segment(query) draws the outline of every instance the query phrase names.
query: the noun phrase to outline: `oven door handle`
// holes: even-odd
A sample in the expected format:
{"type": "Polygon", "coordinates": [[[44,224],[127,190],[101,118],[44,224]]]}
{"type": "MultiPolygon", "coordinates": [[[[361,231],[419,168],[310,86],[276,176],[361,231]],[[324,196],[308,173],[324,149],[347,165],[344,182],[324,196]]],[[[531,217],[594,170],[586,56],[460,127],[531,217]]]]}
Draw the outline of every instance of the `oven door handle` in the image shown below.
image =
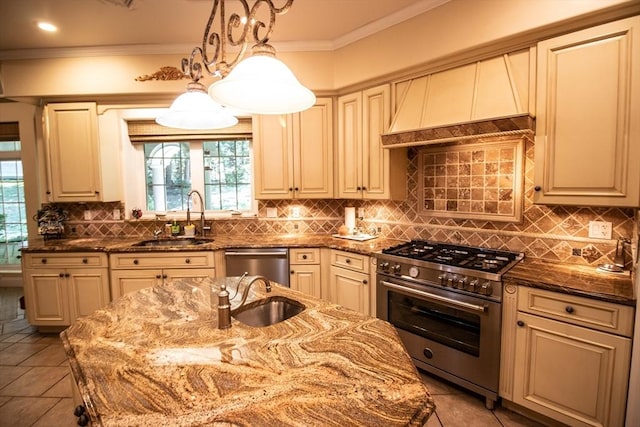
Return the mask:
{"type": "Polygon", "coordinates": [[[381,282],[383,285],[396,290],[435,301],[445,303],[449,305],[463,309],[484,313],[488,310],[488,305],[480,305],[468,303],[437,295],[426,292],[413,289],[391,283],[383,280],[381,282]]]}

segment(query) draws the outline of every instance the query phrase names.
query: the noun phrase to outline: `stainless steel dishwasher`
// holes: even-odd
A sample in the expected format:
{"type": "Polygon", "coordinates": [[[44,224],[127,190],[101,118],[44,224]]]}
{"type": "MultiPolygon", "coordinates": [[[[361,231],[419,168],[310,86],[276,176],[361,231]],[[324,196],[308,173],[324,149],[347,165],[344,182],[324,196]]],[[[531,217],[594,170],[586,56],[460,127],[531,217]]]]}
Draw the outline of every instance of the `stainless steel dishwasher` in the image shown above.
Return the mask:
{"type": "Polygon", "coordinates": [[[266,248],[262,249],[250,248],[242,248],[238,249],[229,249],[225,250],[226,271],[226,276],[240,276],[246,272],[250,275],[261,275],[272,281],[288,287],[290,282],[288,248],[266,248]]]}

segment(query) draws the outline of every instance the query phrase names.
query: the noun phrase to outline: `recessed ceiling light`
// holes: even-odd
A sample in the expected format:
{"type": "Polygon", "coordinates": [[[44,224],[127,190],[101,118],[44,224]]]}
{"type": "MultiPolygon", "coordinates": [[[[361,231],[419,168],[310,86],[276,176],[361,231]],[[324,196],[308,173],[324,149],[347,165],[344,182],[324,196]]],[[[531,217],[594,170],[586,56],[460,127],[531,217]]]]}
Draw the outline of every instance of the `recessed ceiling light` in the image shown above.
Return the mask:
{"type": "Polygon", "coordinates": [[[37,22],[37,26],[42,30],[48,32],[55,32],[59,29],[56,26],[48,22],[40,21],[41,22],[37,22]]]}

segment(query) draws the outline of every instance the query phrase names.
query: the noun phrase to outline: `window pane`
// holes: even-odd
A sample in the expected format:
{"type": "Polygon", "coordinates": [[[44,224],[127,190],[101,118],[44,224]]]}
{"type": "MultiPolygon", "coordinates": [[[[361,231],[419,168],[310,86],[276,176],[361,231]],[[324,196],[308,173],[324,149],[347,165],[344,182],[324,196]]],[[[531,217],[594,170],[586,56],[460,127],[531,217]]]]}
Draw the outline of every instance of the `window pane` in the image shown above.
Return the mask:
{"type": "Polygon", "coordinates": [[[207,210],[250,210],[252,203],[250,150],[250,141],[246,140],[236,141],[207,141],[203,145],[205,172],[205,204],[207,210]]]}
{"type": "MultiPolygon", "coordinates": [[[[0,264],[19,264],[19,250],[22,246],[22,242],[27,240],[27,232],[26,209],[24,194],[24,186],[22,164],[20,160],[2,160],[0,163],[0,264]]],[[[19,142],[12,147],[20,147],[19,142]]],[[[20,153],[15,153],[18,158],[20,153]]]]}
{"type": "Polygon", "coordinates": [[[148,143],[144,145],[144,149],[146,170],[147,210],[154,211],[186,210],[188,201],[187,194],[191,187],[190,164],[190,152],[188,143],[172,142],[168,143],[148,143]]]}

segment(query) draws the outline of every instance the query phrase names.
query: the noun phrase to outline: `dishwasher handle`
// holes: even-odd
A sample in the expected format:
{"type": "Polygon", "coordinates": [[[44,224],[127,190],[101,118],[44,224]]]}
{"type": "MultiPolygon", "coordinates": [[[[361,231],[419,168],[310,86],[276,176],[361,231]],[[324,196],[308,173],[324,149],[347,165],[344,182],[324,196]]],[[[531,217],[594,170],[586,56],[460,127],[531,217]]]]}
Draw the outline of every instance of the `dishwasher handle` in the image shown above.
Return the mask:
{"type": "Polygon", "coordinates": [[[229,251],[225,251],[225,256],[252,256],[250,257],[259,256],[281,256],[286,257],[288,252],[284,251],[265,251],[245,252],[229,251]]]}

